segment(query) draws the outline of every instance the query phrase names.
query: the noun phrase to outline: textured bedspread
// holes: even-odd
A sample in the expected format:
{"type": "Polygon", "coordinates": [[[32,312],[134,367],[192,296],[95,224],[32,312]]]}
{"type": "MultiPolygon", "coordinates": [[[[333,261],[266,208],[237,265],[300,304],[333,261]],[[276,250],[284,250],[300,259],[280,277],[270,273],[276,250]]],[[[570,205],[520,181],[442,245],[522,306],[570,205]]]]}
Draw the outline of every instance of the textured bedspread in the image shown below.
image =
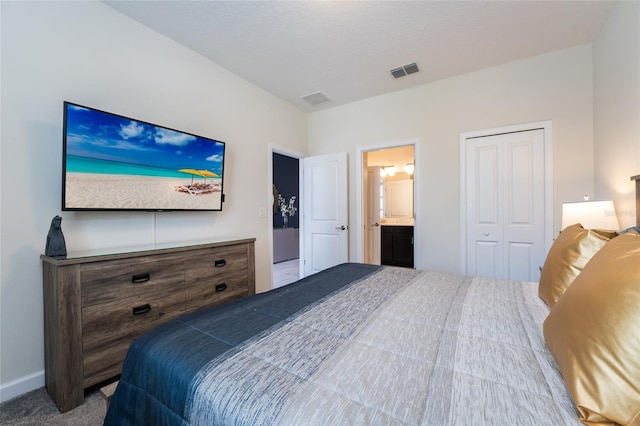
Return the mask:
{"type": "Polygon", "coordinates": [[[279,425],[323,425],[334,424],[367,425],[550,425],[579,424],[578,417],[552,356],[545,347],[541,329],[548,310],[538,297],[536,284],[347,263],[284,288],[194,314],[165,325],[134,342],[126,359],[121,380],[104,424],[279,425]]]}

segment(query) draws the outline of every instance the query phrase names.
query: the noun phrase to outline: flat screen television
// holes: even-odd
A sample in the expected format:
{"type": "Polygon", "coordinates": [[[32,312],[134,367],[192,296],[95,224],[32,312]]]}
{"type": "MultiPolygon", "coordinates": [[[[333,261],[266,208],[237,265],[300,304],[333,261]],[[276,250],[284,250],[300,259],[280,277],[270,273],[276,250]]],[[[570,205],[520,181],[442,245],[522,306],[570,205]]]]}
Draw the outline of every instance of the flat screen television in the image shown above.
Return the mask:
{"type": "Polygon", "coordinates": [[[105,210],[128,211],[222,211],[224,171],[225,143],[220,141],[71,103],[64,101],[63,128],[63,160],[62,211],[86,211],[105,210]]]}

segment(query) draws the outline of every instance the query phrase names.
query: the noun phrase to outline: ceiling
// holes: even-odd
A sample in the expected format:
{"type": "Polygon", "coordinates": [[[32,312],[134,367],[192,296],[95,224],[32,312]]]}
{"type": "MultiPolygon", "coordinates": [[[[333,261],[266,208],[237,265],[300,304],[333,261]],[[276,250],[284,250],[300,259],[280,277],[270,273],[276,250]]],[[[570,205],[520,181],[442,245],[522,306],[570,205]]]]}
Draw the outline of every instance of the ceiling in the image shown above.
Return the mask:
{"type": "Polygon", "coordinates": [[[556,50],[590,42],[595,38],[615,3],[611,1],[292,1],[153,1],[103,1],[114,9],[197,52],[230,71],[307,112],[311,112],[391,92],[556,50]],[[416,62],[421,71],[394,80],[389,70],[416,62]],[[314,105],[301,98],[319,91],[331,100],[314,105]]]}

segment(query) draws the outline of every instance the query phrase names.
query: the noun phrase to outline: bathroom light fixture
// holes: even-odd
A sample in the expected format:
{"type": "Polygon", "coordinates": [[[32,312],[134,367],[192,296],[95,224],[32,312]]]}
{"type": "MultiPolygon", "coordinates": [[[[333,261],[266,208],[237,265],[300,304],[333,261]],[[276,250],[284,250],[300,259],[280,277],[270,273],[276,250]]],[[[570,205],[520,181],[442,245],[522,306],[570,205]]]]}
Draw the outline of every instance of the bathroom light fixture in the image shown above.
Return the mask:
{"type": "Polygon", "coordinates": [[[414,172],[414,164],[412,163],[410,163],[405,165],[404,170],[407,174],[412,175],[414,172]]]}
{"type": "Polygon", "coordinates": [[[409,175],[412,175],[414,172],[414,163],[407,163],[404,167],[400,169],[392,165],[390,166],[380,166],[380,176],[384,178],[384,177],[389,176],[394,176],[398,171],[403,171],[409,175]]]}
{"type": "Polygon", "coordinates": [[[380,176],[383,177],[390,176],[394,176],[397,171],[397,169],[395,166],[391,165],[392,166],[380,166],[380,176]]]}

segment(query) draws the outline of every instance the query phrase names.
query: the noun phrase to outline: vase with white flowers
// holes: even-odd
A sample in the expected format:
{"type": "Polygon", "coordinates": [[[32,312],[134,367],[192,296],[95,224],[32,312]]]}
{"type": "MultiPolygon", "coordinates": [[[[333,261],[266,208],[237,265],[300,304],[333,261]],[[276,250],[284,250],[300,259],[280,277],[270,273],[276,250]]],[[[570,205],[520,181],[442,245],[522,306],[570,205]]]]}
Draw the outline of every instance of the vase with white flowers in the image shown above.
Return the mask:
{"type": "Polygon", "coordinates": [[[296,196],[291,197],[288,202],[282,195],[278,194],[278,205],[280,209],[281,214],[283,218],[283,228],[287,228],[288,224],[288,216],[294,216],[297,210],[295,206],[296,196]]]}

